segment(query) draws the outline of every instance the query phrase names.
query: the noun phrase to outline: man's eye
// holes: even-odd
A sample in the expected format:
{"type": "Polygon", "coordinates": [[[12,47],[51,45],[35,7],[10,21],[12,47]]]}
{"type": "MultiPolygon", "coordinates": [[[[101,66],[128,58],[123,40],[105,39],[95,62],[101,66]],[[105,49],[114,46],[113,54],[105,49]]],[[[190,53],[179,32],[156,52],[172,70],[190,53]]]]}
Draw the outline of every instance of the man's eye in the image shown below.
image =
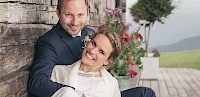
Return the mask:
{"type": "Polygon", "coordinates": [[[72,17],[72,15],[70,14],[65,14],[66,17],[72,17]]]}
{"type": "Polygon", "coordinates": [[[79,14],[78,17],[83,17],[85,15],[83,14],[79,14]]]}
{"type": "Polygon", "coordinates": [[[92,45],[95,46],[96,46],[96,44],[94,40],[92,40],[92,45]]]}

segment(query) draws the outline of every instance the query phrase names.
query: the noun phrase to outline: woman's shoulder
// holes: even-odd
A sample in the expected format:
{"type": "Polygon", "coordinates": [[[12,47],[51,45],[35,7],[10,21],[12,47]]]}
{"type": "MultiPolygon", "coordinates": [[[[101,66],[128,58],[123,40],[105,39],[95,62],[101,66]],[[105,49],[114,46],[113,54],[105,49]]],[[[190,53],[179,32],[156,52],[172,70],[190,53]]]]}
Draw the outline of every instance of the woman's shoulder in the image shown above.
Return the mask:
{"type": "Polygon", "coordinates": [[[106,76],[109,80],[115,83],[117,83],[117,79],[110,74],[106,69],[102,69],[101,72],[102,70],[101,74],[102,72],[102,76],[106,76]]]}

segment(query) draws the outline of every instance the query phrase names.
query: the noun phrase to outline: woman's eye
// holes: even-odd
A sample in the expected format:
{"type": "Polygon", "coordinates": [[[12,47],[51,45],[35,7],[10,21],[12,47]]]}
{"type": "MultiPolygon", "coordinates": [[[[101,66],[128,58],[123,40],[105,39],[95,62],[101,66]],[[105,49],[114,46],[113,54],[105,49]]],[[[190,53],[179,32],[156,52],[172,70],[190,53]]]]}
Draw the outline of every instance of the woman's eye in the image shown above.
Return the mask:
{"type": "Polygon", "coordinates": [[[99,52],[104,55],[105,55],[105,52],[102,50],[99,51],[99,52]]]}

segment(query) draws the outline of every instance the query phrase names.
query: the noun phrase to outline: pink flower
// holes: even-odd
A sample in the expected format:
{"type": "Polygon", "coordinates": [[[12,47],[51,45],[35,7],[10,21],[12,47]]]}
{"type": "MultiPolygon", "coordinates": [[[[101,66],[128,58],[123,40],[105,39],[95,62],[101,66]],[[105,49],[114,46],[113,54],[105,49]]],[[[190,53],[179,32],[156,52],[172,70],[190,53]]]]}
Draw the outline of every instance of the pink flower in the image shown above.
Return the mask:
{"type": "Polygon", "coordinates": [[[133,77],[137,75],[138,73],[135,71],[131,69],[129,73],[130,76],[133,77]]]}
{"type": "Polygon", "coordinates": [[[113,9],[109,8],[106,8],[104,11],[108,14],[113,14],[114,12],[113,13],[113,9]]]}
{"type": "Polygon", "coordinates": [[[116,8],[112,11],[114,11],[114,13],[118,13],[121,14],[122,13],[122,9],[118,8],[116,8]]]}

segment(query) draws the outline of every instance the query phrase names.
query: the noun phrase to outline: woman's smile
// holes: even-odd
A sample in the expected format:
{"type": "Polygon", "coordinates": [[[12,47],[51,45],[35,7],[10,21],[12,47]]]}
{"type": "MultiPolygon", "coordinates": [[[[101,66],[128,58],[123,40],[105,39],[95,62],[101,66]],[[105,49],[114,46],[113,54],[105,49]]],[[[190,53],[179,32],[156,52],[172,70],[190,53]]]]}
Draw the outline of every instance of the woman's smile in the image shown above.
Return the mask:
{"type": "Polygon", "coordinates": [[[96,59],[91,55],[90,55],[88,51],[87,50],[86,54],[89,59],[94,60],[96,59]]]}

